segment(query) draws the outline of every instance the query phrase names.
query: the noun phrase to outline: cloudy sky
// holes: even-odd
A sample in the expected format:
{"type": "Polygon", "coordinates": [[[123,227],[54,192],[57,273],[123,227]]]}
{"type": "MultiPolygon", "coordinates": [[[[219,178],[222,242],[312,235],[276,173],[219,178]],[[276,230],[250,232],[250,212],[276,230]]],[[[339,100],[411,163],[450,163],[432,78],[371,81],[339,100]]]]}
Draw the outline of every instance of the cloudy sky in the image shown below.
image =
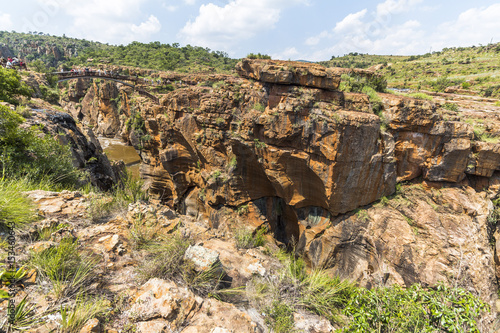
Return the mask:
{"type": "Polygon", "coordinates": [[[21,5],[16,1],[10,1],[0,6],[0,30],[23,32],[34,31],[87,39],[112,44],[127,44],[132,41],[188,44],[227,52],[231,57],[240,58],[251,52],[269,54],[275,59],[319,61],[351,52],[406,55],[421,54],[452,46],[486,45],[491,42],[500,42],[500,2],[481,0],[470,1],[458,0],[361,0],[355,1],[319,0],[80,0],[24,0],[21,5]]]}

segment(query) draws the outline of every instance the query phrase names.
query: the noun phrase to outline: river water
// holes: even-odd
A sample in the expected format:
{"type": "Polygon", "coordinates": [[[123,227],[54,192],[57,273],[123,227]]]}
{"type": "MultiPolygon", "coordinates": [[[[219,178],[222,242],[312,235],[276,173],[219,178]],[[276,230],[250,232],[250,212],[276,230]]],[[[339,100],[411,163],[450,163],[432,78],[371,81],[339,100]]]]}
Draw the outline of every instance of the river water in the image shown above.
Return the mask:
{"type": "Polygon", "coordinates": [[[112,161],[123,160],[126,165],[128,171],[132,173],[133,176],[139,178],[139,174],[140,158],[135,149],[131,146],[124,144],[120,139],[100,137],[98,139],[102,147],[108,158],[112,161]]]}

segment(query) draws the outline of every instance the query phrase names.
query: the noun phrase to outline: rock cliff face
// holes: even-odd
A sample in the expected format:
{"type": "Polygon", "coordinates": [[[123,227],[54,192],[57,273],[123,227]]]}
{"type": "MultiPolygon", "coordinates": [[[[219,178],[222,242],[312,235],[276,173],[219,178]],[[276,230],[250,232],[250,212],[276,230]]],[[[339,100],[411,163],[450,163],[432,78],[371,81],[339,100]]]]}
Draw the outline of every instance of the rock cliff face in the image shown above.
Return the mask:
{"type": "Polygon", "coordinates": [[[286,236],[297,236],[299,210],[314,209],[335,216],[373,202],[394,192],[396,182],[422,177],[433,182],[461,182],[467,174],[490,177],[498,167],[496,145],[473,141],[472,127],[466,123],[444,121],[431,102],[381,93],[388,129],[383,131],[381,118],[371,113],[370,102],[366,95],[336,92],[340,79],[338,72],[320,66],[296,63],[245,60],[236,67],[240,75],[260,80],[227,79],[224,85],[215,87],[193,86],[177,90],[162,98],[162,107],[148,108],[141,111],[149,135],[142,152],[144,159],[143,174],[150,178],[152,191],[160,199],[172,206],[195,204],[200,212],[222,204],[236,207],[255,200],[270,200],[282,206],[281,213],[287,214],[285,226],[296,231],[286,236]]]}
{"type": "MultiPolygon", "coordinates": [[[[158,74],[161,79],[176,83],[177,89],[163,96],[159,106],[139,98],[131,104],[127,92],[113,85],[77,83],[70,89],[70,106],[81,100],[82,107],[71,112],[80,119],[96,125],[98,133],[109,136],[122,136],[136,147],[142,158],[141,173],[148,183],[152,197],[182,213],[207,222],[216,230],[224,217],[222,207],[229,207],[242,212],[252,224],[268,226],[277,240],[296,247],[312,266],[322,267],[367,286],[397,283],[407,285],[417,282],[431,285],[441,281],[475,290],[490,304],[494,304],[497,289],[495,261],[500,262],[489,241],[494,239],[491,220],[494,209],[491,201],[498,193],[500,156],[498,144],[478,141],[471,125],[465,122],[445,120],[439,106],[431,102],[390,94],[380,94],[383,106],[381,116],[375,115],[368,95],[340,92],[338,88],[344,69],[326,69],[320,66],[305,63],[245,59],[235,68],[241,77],[209,75],[158,74]],[[412,182],[416,185],[395,186],[400,182],[412,182]]],[[[370,71],[357,71],[358,75],[370,77],[370,71]]]]}
{"type": "MultiPolygon", "coordinates": [[[[476,141],[471,124],[444,120],[435,103],[389,94],[380,94],[383,105],[382,117],[373,114],[369,98],[363,94],[345,93],[337,90],[343,71],[299,63],[245,60],[236,67],[242,78],[226,77],[222,84],[187,85],[164,96],[159,106],[140,102],[137,109],[144,121],[142,129],[129,128],[125,134],[140,151],[143,162],[141,172],[147,181],[154,198],[186,214],[207,221],[216,229],[224,206],[248,212],[247,218],[256,225],[267,224],[278,241],[296,246],[312,265],[326,268],[337,274],[355,279],[368,286],[389,283],[411,284],[417,282],[432,284],[442,280],[459,284],[479,292],[492,304],[496,299],[495,252],[489,244],[493,234],[487,219],[494,210],[490,199],[496,195],[496,172],[499,168],[499,144],[476,141]],[[397,183],[404,181],[423,182],[442,190],[417,186],[391,197],[388,206],[385,198],[394,195],[397,183]],[[475,192],[485,188],[490,188],[490,192],[475,192]],[[372,205],[381,199],[385,204],[372,205]],[[361,207],[361,213],[351,213],[361,207]]],[[[363,71],[360,75],[369,76],[371,72],[363,71]]]]}

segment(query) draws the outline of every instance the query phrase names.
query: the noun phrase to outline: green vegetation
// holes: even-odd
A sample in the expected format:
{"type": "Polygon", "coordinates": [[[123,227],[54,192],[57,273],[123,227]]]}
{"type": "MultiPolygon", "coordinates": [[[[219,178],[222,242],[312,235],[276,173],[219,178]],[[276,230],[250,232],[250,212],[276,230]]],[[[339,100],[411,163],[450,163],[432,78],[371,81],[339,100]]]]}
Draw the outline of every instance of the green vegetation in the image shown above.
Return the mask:
{"type": "Polygon", "coordinates": [[[78,183],[81,174],[73,165],[70,147],[61,145],[54,137],[45,134],[38,128],[22,129],[18,126],[25,120],[20,116],[5,106],[0,105],[0,144],[0,165],[2,169],[2,179],[14,179],[27,178],[35,182],[47,181],[56,185],[67,186],[78,183]]]}
{"type": "Polygon", "coordinates": [[[75,302],[71,308],[61,306],[60,312],[61,314],[61,333],[65,333],[80,332],[80,331],[88,320],[101,316],[109,312],[109,301],[101,298],[86,298],[82,295],[78,295],[75,302]]]}
{"type": "Polygon", "coordinates": [[[40,32],[28,33],[20,33],[0,31],[0,42],[8,45],[15,54],[22,54],[30,67],[35,64],[35,68],[42,67],[34,63],[39,60],[49,67],[61,68],[70,68],[76,65],[85,65],[96,66],[100,64],[109,64],[145,68],[159,70],[174,70],[180,72],[205,71],[230,72],[234,67],[237,60],[229,58],[225,52],[215,51],[205,48],[188,45],[181,47],[178,43],[164,44],[157,42],[146,43],[133,42],[125,46],[121,45],[116,46],[72,38],[51,36],[40,32]],[[55,58],[54,53],[38,52],[38,47],[31,47],[26,45],[38,45],[57,49],[61,55],[71,54],[72,56],[63,56],[58,59],[55,58]]]}
{"type": "MultiPolygon", "coordinates": [[[[1,324],[0,329],[5,329],[6,332],[19,331],[27,330],[33,326],[33,325],[42,323],[42,320],[39,315],[36,314],[36,304],[32,304],[27,302],[27,296],[25,296],[16,306],[14,310],[14,319],[12,323],[7,320],[3,320],[1,324]]],[[[10,309],[9,307],[7,316],[10,318],[11,314],[10,309]]]]}
{"type": "Polygon", "coordinates": [[[460,288],[451,288],[441,284],[434,288],[425,289],[417,284],[405,289],[396,285],[389,288],[359,289],[346,308],[345,313],[352,318],[347,328],[342,331],[347,332],[468,332],[479,332],[477,320],[481,313],[488,310],[487,305],[468,292],[460,288]]]}
{"type": "Polygon", "coordinates": [[[265,320],[266,325],[272,328],[273,332],[278,333],[288,333],[295,332],[294,328],[293,309],[288,305],[286,303],[282,303],[278,301],[274,301],[272,304],[264,309],[264,314],[266,315],[265,320]]]}
{"type": "Polygon", "coordinates": [[[265,240],[264,236],[267,231],[266,227],[263,227],[253,232],[247,229],[241,228],[243,229],[238,229],[235,233],[236,247],[240,249],[247,249],[262,246],[265,244],[265,240]]]}
{"type": "Polygon", "coordinates": [[[87,214],[91,221],[96,222],[108,218],[118,212],[125,211],[130,203],[147,200],[148,196],[146,192],[142,190],[143,181],[134,177],[131,173],[126,173],[128,174],[122,175],[121,182],[114,187],[110,192],[109,195],[103,196],[102,193],[95,193],[91,194],[90,204],[87,210],[87,214]]]}
{"type": "Polygon", "coordinates": [[[387,85],[386,80],[381,76],[376,76],[368,77],[360,75],[354,72],[347,74],[342,74],[341,79],[339,90],[347,92],[354,92],[361,93],[366,86],[372,89],[376,92],[385,92],[387,85]]]}
{"type": "Polygon", "coordinates": [[[329,61],[319,63],[328,67],[359,68],[368,68],[375,69],[377,73],[382,75],[387,79],[389,87],[400,88],[423,89],[435,91],[444,91],[447,87],[454,86],[464,89],[470,89],[486,97],[500,97],[499,69],[498,64],[500,57],[500,44],[490,44],[483,46],[445,48],[441,51],[413,56],[372,55],[356,53],[351,53],[341,57],[333,58],[329,61]]]}
{"type": "Polygon", "coordinates": [[[12,180],[6,181],[4,180],[0,182],[0,230],[4,229],[13,224],[15,228],[21,228],[31,222],[34,221],[36,216],[34,210],[33,203],[25,197],[22,193],[30,188],[26,182],[12,180]]]}
{"type": "Polygon", "coordinates": [[[335,277],[331,277],[322,269],[314,269],[310,272],[306,272],[304,260],[283,252],[278,252],[277,257],[281,260],[282,267],[268,278],[256,277],[247,284],[246,293],[252,304],[265,314],[266,324],[275,332],[294,332],[293,313],[302,309],[325,317],[333,324],[342,324],[344,332],[479,332],[478,323],[480,316],[489,310],[487,305],[471,293],[460,288],[452,288],[442,284],[429,288],[424,288],[418,284],[405,288],[396,285],[389,287],[379,287],[368,289],[357,287],[351,282],[335,277]]]}
{"type": "Polygon", "coordinates": [[[172,235],[160,237],[151,241],[143,248],[149,253],[143,262],[137,269],[142,281],[146,281],[152,278],[160,278],[174,281],[178,284],[185,286],[195,293],[202,296],[213,296],[217,295],[224,277],[222,274],[219,266],[213,266],[203,271],[198,271],[194,269],[193,264],[189,261],[184,260],[184,255],[191,242],[187,240],[177,233],[172,235]]]}
{"type": "Polygon", "coordinates": [[[85,255],[80,254],[78,250],[78,243],[65,237],[58,246],[49,248],[39,252],[34,251],[30,253],[29,266],[36,269],[39,275],[46,281],[50,282],[53,288],[53,291],[56,298],[69,297],[76,295],[86,287],[93,278],[93,272],[97,263],[96,260],[85,255]]]}
{"type": "Polygon", "coordinates": [[[22,82],[19,74],[16,70],[12,69],[6,69],[0,66],[0,101],[2,101],[17,105],[19,104],[18,97],[23,96],[27,97],[31,97],[33,91],[23,82],[22,82]]]}
{"type": "Polygon", "coordinates": [[[458,106],[456,104],[447,102],[443,105],[443,108],[448,110],[451,111],[456,111],[454,112],[458,111],[458,106]]]}
{"type": "Polygon", "coordinates": [[[290,316],[290,309],[294,311],[302,309],[324,316],[333,323],[342,323],[342,310],[354,295],[356,288],[352,282],[345,280],[341,280],[337,277],[329,277],[325,271],[317,269],[313,270],[310,274],[306,273],[306,266],[303,260],[284,252],[278,252],[277,255],[283,265],[278,271],[273,273],[271,279],[258,277],[251,280],[247,286],[247,296],[258,309],[271,314],[271,327],[283,329],[291,326],[294,318],[290,316]]]}
{"type": "Polygon", "coordinates": [[[255,103],[253,107],[253,109],[261,112],[264,112],[266,107],[260,103],[255,103]]]}
{"type": "Polygon", "coordinates": [[[253,59],[271,59],[271,56],[264,54],[259,53],[255,54],[253,53],[249,53],[246,57],[246,58],[253,59]]]}
{"type": "Polygon", "coordinates": [[[416,93],[411,93],[406,96],[411,97],[417,99],[432,101],[433,98],[425,93],[418,92],[416,93]]]}

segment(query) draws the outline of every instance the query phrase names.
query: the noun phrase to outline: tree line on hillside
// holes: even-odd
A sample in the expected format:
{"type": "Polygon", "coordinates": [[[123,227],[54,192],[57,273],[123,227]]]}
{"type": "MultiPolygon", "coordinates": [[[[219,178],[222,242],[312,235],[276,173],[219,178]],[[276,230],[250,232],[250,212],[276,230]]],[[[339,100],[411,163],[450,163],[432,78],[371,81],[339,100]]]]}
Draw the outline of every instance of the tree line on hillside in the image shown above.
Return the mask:
{"type": "Polygon", "coordinates": [[[121,45],[117,46],[73,38],[52,36],[38,32],[30,34],[0,31],[0,47],[4,46],[4,51],[11,52],[29,62],[40,60],[48,67],[61,68],[82,65],[95,65],[103,63],[168,71],[169,70],[182,72],[199,71],[228,72],[232,70],[238,60],[230,58],[225,52],[213,51],[208,48],[187,45],[181,47],[178,43],[164,44],[157,42],[145,43],[133,42],[125,46],[121,45]]]}

